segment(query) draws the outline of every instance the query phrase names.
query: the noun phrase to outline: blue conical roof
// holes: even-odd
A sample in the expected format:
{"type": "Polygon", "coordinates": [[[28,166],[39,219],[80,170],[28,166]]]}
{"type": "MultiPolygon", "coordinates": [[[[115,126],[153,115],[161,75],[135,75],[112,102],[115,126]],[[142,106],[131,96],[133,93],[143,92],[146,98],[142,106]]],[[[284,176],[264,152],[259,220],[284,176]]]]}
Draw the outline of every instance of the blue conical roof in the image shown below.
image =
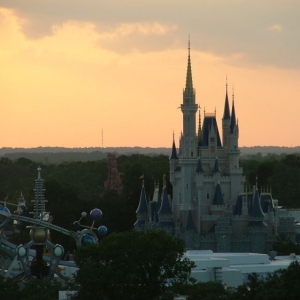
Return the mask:
{"type": "Polygon", "coordinates": [[[193,221],[192,214],[191,210],[189,210],[186,224],[186,230],[195,230],[196,232],[196,228],[193,221]]]}
{"type": "Polygon", "coordinates": [[[136,213],[143,214],[147,213],[147,199],[145,189],[143,184],[140,197],[139,205],[137,209],[136,213]]]}
{"type": "Polygon", "coordinates": [[[172,152],[170,158],[171,159],[178,159],[177,152],[174,139],[173,137],[172,152]]]}
{"type": "Polygon", "coordinates": [[[218,183],[216,187],[215,196],[214,195],[213,205],[224,205],[224,200],[220,184],[218,183]]]}
{"type": "Polygon", "coordinates": [[[232,134],[235,126],[236,126],[236,122],[235,109],[234,102],[233,100],[232,107],[231,119],[230,130],[232,134]]]}
{"type": "Polygon", "coordinates": [[[224,110],[223,119],[225,120],[229,120],[230,118],[230,113],[229,104],[228,97],[227,88],[227,84],[226,86],[226,90],[225,101],[224,110]]]}
{"type": "Polygon", "coordinates": [[[216,157],[213,171],[213,173],[220,173],[219,165],[218,160],[216,157]]]}
{"type": "Polygon", "coordinates": [[[253,201],[251,217],[256,218],[264,218],[265,215],[264,214],[261,205],[258,191],[256,186],[256,188],[255,189],[253,201]]]}
{"type": "Polygon", "coordinates": [[[201,160],[199,158],[197,165],[196,173],[204,173],[201,160]]]}
{"type": "Polygon", "coordinates": [[[172,214],[172,211],[170,207],[169,202],[167,189],[166,186],[163,190],[163,193],[161,206],[158,212],[159,215],[172,214]]]}

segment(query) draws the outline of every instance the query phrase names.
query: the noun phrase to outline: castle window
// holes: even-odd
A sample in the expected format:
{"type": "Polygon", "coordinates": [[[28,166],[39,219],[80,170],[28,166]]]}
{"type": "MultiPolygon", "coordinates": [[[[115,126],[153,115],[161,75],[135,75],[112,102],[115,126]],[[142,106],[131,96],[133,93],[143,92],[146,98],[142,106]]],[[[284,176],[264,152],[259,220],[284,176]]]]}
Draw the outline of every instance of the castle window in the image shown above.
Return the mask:
{"type": "Polygon", "coordinates": [[[191,153],[191,157],[193,157],[193,150],[191,153]]]}
{"type": "Polygon", "coordinates": [[[215,153],[215,147],[213,146],[210,147],[210,152],[213,153],[215,153]]]}
{"type": "Polygon", "coordinates": [[[211,143],[214,143],[215,142],[215,138],[213,137],[211,137],[210,140],[211,143]]]}
{"type": "Polygon", "coordinates": [[[207,200],[209,200],[209,193],[207,193],[207,200]]]}

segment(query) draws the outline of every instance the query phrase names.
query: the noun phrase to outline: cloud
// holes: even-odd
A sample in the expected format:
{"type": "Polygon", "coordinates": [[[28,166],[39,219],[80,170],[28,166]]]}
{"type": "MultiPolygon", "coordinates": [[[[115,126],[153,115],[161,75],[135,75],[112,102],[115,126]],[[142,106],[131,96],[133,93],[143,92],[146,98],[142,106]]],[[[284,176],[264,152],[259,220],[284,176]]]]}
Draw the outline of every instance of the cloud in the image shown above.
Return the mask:
{"type": "Polygon", "coordinates": [[[191,35],[193,50],[201,52],[205,52],[228,59],[228,64],[233,64],[241,66],[258,65],[267,65],[282,68],[300,69],[300,58],[298,54],[298,46],[300,21],[298,14],[300,7],[300,2],[291,0],[271,2],[266,0],[239,1],[235,0],[214,1],[210,0],[194,0],[184,1],[158,0],[148,1],[130,0],[126,1],[116,0],[112,1],[82,0],[73,1],[69,0],[32,0],[22,1],[0,0],[0,5],[12,9],[19,18],[27,21],[22,24],[22,32],[28,38],[33,40],[40,39],[53,35],[55,28],[63,27],[70,22],[77,22],[77,24],[92,24],[100,36],[98,46],[120,54],[124,54],[134,51],[161,51],[172,48],[181,49],[186,48],[188,35],[191,35]],[[270,32],[281,33],[276,35],[271,35],[270,32]]]}

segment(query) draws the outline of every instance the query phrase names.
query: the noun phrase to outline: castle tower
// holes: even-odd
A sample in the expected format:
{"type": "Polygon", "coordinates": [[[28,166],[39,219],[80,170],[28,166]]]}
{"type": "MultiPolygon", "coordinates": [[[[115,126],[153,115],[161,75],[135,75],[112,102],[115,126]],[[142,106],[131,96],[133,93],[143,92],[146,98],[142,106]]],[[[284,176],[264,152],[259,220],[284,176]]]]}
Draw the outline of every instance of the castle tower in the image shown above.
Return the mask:
{"type": "Polygon", "coordinates": [[[227,87],[228,89],[227,80],[226,78],[226,91],[225,98],[224,111],[222,121],[222,136],[223,146],[224,148],[228,148],[229,144],[229,136],[231,119],[230,114],[229,103],[228,98],[228,94],[227,87]]]}
{"type": "Polygon", "coordinates": [[[191,66],[190,47],[190,43],[189,41],[188,54],[188,59],[186,79],[186,84],[183,93],[183,102],[181,105],[181,109],[183,116],[183,134],[181,138],[180,144],[181,152],[183,157],[192,157],[197,156],[197,149],[196,122],[196,113],[198,109],[198,105],[195,102],[195,91],[193,87],[192,72],[191,66]]]}

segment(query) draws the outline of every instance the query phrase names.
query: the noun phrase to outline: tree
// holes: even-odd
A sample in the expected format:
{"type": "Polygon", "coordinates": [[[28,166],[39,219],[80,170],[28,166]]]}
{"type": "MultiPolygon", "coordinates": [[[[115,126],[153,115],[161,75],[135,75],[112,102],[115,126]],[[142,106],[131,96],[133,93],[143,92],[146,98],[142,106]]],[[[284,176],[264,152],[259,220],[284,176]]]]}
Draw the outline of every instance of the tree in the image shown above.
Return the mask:
{"type": "Polygon", "coordinates": [[[188,294],[188,300],[211,300],[223,298],[224,300],[228,294],[223,284],[219,282],[215,282],[209,281],[211,282],[199,282],[193,285],[191,285],[190,290],[188,294]]]}
{"type": "Polygon", "coordinates": [[[79,286],[78,294],[76,299],[121,299],[152,299],[163,294],[176,282],[188,282],[191,270],[195,264],[183,256],[184,252],[184,245],[182,241],[171,236],[160,230],[153,230],[145,233],[134,231],[120,233],[114,233],[105,238],[98,244],[80,248],[75,255],[75,260],[79,268],[79,270],[75,277],[75,279],[79,286]]]}

